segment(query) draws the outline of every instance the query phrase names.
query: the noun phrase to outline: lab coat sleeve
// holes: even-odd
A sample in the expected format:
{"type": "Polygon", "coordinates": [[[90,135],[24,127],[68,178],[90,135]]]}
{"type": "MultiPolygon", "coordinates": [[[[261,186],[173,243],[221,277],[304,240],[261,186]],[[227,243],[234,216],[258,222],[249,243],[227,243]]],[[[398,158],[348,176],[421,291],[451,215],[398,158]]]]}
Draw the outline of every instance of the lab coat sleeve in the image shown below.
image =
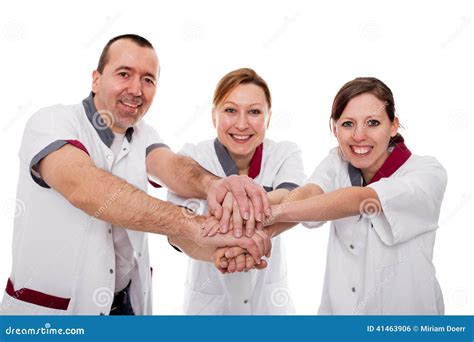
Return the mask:
{"type": "Polygon", "coordinates": [[[146,155],[147,155],[152,151],[157,148],[169,148],[169,146],[164,143],[164,142],[157,132],[154,128],[146,124],[145,123],[146,135],[146,155]]]}
{"type": "Polygon", "coordinates": [[[302,158],[301,151],[297,145],[293,143],[287,143],[288,146],[284,147],[290,151],[282,163],[279,169],[273,182],[273,189],[279,189],[283,188],[291,191],[302,184],[306,178],[302,158]]]}
{"type": "Polygon", "coordinates": [[[38,170],[38,165],[41,160],[51,153],[57,150],[70,142],[77,146],[83,146],[81,149],[88,153],[86,147],[79,140],[79,127],[74,114],[69,107],[61,105],[55,105],[38,111],[29,119],[25,127],[24,133],[19,153],[19,155],[22,167],[27,167],[31,176],[33,181],[44,188],[49,188],[49,186],[41,177],[38,170]]]}
{"type": "MultiPolygon", "coordinates": [[[[304,184],[313,184],[318,185],[322,189],[324,193],[334,191],[335,187],[335,182],[337,163],[337,155],[334,155],[338,152],[333,149],[325,159],[319,164],[304,184]]],[[[326,222],[302,222],[303,226],[307,228],[317,228],[323,225],[326,222]]]]}
{"type": "Polygon", "coordinates": [[[402,243],[419,235],[437,229],[441,205],[447,182],[447,174],[444,168],[434,157],[424,157],[424,162],[406,174],[382,179],[368,186],[376,191],[382,207],[382,212],[371,219],[371,224],[383,243],[390,246],[402,243]]]}

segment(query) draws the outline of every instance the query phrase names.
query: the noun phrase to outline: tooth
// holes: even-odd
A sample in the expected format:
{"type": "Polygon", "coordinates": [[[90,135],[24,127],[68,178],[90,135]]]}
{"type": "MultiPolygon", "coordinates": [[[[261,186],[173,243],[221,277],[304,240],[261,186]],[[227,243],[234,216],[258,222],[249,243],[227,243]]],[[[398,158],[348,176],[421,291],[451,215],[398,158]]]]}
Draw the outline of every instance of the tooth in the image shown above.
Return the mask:
{"type": "Polygon", "coordinates": [[[370,147],[353,147],[353,151],[358,154],[364,154],[368,153],[371,149],[370,147]]]}
{"type": "Polygon", "coordinates": [[[233,135],[234,137],[235,138],[240,140],[244,140],[249,138],[249,137],[248,135],[242,136],[244,135],[233,135]]]}

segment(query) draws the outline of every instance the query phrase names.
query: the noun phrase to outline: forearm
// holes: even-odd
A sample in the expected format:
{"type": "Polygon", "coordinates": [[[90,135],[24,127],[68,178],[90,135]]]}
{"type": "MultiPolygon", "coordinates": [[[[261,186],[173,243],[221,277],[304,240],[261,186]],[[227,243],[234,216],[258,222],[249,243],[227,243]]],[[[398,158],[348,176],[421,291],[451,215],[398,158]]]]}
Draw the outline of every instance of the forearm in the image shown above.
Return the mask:
{"type": "Polygon", "coordinates": [[[160,180],[172,191],[178,195],[185,198],[193,198],[206,199],[208,191],[211,187],[212,182],[221,179],[203,168],[196,162],[192,159],[188,157],[179,155],[172,155],[170,158],[171,162],[167,164],[167,172],[160,172],[160,180]]]}
{"type": "Polygon", "coordinates": [[[290,192],[289,190],[283,189],[277,189],[267,193],[268,197],[268,198],[271,205],[273,205],[280,204],[290,192]]]}
{"type": "Polygon", "coordinates": [[[105,171],[89,165],[82,170],[83,175],[68,199],[75,206],[90,215],[118,226],[134,230],[173,236],[188,236],[191,229],[198,229],[200,224],[184,215],[183,209],[147,195],[146,193],[121,179],[105,171]]]}
{"type": "Polygon", "coordinates": [[[271,225],[265,228],[266,229],[267,229],[271,237],[272,238],[273,238],[286,231],[296,226],[299,223],[291,222],[280,222],[271,225]]]}
{"type": "Polygon", "coordinates": [[[168,240],[171,244],[177,247],[187,255],[192,258],[196,260],[208,262],[213,262],[213,254],[216,248],[214,247],[205,247],[198,244],[191,240],[179,237],[173,237],[168,240]]]}
{"type": "Polygon", "coordinates": [[[380,204],[377,194],[373,189],[366,187],[350,187],[322,194],[303,200],[294,201],[276,206],[273,210],[275,215],[273,222],[293,222],[316,221],[327,221],[339,219],[351,216],[362,214],[361,208],[363,201],[367,200],[371,201],[380,208],[380,204]]]}

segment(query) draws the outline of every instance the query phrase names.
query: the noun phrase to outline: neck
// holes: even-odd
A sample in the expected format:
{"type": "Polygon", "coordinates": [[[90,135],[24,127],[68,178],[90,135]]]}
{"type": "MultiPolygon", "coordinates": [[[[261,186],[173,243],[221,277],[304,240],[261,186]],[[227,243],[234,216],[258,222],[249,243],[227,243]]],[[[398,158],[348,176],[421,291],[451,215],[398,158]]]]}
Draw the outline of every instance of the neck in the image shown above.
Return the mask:
{"type": "Polygon", "coordinates": [[[371,181],[375,174],[382,166],[385,162],[390,154],[388,150],[373,164],[373,165],[368,168],[364,169],[361,170],[365,183],[367,184],[371,181]]]}
{"type": "Polygon", "coordinates": [[[102,120],[113,132],[121,134],[125,134],[125,133],[127,129],[114,125],[115,118],[114,118],[112,113],[104,108],[98,101],[97,97],[95,96],[94,95],[93,102],[94,100],[94,105],[97,112],[101,116],[102,120]]]}
{"type": "Polygon", "coordinates": [[[250,166],[250,162],[255,152],[255,149],[253,152],[246,156],[236,155],[229,151],[229,153],[232,159],[235,163],[238,169],[240,175],[248,174],[250,166]]]}

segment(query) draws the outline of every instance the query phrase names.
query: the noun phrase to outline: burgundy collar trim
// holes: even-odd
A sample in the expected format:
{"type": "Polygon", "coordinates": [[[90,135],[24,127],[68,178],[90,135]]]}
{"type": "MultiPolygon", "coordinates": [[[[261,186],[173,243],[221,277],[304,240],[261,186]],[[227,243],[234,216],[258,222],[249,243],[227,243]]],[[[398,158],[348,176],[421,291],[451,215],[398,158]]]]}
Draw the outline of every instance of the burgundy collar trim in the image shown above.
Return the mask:
{"type": "MultiPolygon", "coordinates": [[[[233,175],[238,175],[238,168],[225,146],[216,138],[214,141],[214,146],[217,157],[227,177],[233,175]]],[[[253,156],[250,162],[248,177],[254,179],[260,174],[263,154],[263,143],[257,147],[253,156]]]]}
{"type": "MultiPolygon", "coordinates": [[[[380,168],[374,175],[368,184],[370,184],[379,181],[380,179],[390,177],[396,171],[408,160],[412,153],[407,147],[404,142],[402,135],[398,135],[390,141],[392,146],[393,146],[393,150],[380,168]]],[[[352,186],[358,186],[367,185],[364,182],[361,171],[350,164],[349,163],[348,168],[349,174],[352,186]]]]}

